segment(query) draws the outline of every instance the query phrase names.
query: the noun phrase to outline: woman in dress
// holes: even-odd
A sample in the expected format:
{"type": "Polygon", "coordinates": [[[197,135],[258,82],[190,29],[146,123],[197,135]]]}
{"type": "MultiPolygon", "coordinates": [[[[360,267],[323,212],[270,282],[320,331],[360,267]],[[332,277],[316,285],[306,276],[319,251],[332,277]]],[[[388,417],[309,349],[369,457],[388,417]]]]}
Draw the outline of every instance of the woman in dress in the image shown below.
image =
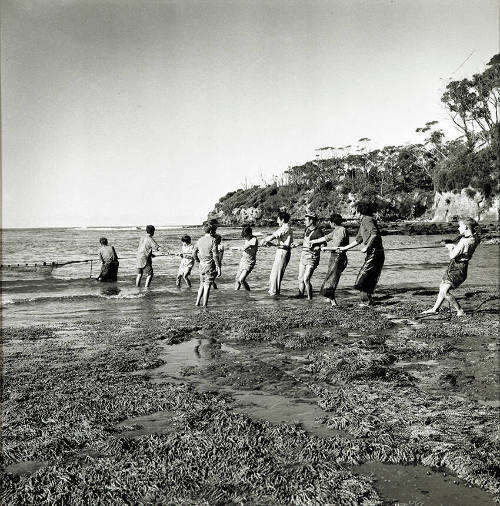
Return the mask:
{"type": "Polygon", "coordinates": [[[339,253],[344,252],[355,247],[359,244],[363,244],[361,251],[366,254],[365,260],[358,274],[354,287],[360,292],[360,306],[367,306],[372,304],[372,297],[379,279],[384,264],[385,258],[381,235],[377,224],[373,216],[375,209],[375,205],[370,203],[359,203],[357,206],[357,211],[361,216],[360,227],[357,235],[354,241],[347,245],[336,249],[339,253]]]}
{"type": "Polygon", "coordinates": [[[323,251],[331,251],[327,274],[320,290],[320,294],[330,301],[331,306],[337,306],[335,295],[337,286],[341,275],[348,263],[346,252],[337,252],[337,248],[349,245],[349,238],[347,230],[342,224],[344,220],[340,214],[334,213],[329,217],[330,225],[333,231],[321,238],[310,241],[311,245],[327,242],[328,246],[322,247],[323,251]]]}

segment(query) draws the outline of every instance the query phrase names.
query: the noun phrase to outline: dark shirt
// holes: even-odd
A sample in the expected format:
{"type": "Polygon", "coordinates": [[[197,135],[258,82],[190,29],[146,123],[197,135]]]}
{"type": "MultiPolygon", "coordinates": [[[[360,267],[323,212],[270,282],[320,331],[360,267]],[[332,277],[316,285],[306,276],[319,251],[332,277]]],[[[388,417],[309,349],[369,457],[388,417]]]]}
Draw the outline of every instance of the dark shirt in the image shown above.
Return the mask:
{"type": "Polygon", "coordinates": [[[356,241],[358,244],[362,243],[366,246],[369,242],[371,237],[374,236],[374,238],[370,245],[370,248],[379,249],[383,249],[382,240],[380,232],[377,224],[374,218],[370,216],[364,216],[361,218],[360,227],[358,233],[356,237],[356,241]]]}

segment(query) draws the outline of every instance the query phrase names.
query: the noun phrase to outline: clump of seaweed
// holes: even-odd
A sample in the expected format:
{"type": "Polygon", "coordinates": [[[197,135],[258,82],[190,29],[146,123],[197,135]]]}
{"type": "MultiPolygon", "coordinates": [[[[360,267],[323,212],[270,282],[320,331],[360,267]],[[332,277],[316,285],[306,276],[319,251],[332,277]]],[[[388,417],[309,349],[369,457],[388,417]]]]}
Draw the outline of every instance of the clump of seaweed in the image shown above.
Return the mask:
{"type": "Polygon", "coordinates": [[[408,358],[412,359],[419,358],[434,358],[449,353],[455,349],[454,345],[448,341],[428,342],[424,342],[414,339],[406,339],[387,343],[386,348],[387,352],[394,356],[398,357],[399,359],[408,358]]]}
{"type": "Polygon", "coordinates": [[[28,327],[2,327],[2,338],[4,342],[7,342],[15,340],[24,340],[33,341],[53,339],[58,337],[56,333],[58,329],[54,327],[44,326],[32,326],[28,327]]]}
{"type": "Polygon", "coordinates": [[[382,503],[369,478],[355,475],[345,467],[333,462],[341,447],[335,442],[324,442],[307,434],[297,426],[274,426],[266,422],[253,421],[242,415],[236,415],[219,406],[190,410],[175,434],[157,434],[141,436],[134,439],[120,438],[113,448],[113,453],[96,458],[88,456],[79,457],[44,468],[27,477],[16,480],[3,476],[3,489],[0,498],[4,504],[46,504],[50,503],[71,504],[93,503],[102,504],[145,503],[160,504],[312,504],[369,505],[382,503]]]}
{"type": "Polygon", "coordinates": [[[163,503],[168,504],[382,504],[369,478],[353,475],[348,467],[371,459],[389,463],[444,466],[468,482],[496,494],[500,490],[496,409],[448,394],[445,389],[428,392],[420,382],[394,365],[399,358],[444,357],[456,346],[453,353],[461,353],[455,333],[459,326],[467,332],[459,337],[488,338],[492,320],[473,317],[459,324],[455,320],[426,323],[426,328],[436,329],[436,339],[420,337],[416,328],[411,335],[382,336],[379,331],[395,325],[379,310],[367,312],[349,307],[333,311],[283,307],[276,309],[250,309],[201,313],[195,327],[188,317],[119,322],[88,322],[77,326],[84,332],[78,339],[26,339],[21,350],[12,340],[4,351],[3,463],[7,465],[29,461],[45,461],[49,464],[28,476],[0,475],[1,504],[163,503]],[[291,374],[277,367],[278,360],[261,361],[247,354],[233,356],[221,355],[215,362],[193,372],[208,379],[212,384],[275,391],[287,388],[291,395],[303,395],[305,384],[326,414],[323,423],[346,434],[319,439],[293,424],[270,425],[233,412],[229,394],[196,391],[187,385],[150,381],[154,371],[136,373],[164,362],[158,358],[167,343],[190,338],[194,330],[242,340],[235,345],[249,349],[259,342],[281,346],[280,355],[290,348],[312,347],[308,365],[291,374]],[[173,429],[162,434],[127,435],[127,426],[140,430],[133,418],[166,413],[173,429]],[[344,333],[354,330],[368,336],[351,343],[344,333]]]}

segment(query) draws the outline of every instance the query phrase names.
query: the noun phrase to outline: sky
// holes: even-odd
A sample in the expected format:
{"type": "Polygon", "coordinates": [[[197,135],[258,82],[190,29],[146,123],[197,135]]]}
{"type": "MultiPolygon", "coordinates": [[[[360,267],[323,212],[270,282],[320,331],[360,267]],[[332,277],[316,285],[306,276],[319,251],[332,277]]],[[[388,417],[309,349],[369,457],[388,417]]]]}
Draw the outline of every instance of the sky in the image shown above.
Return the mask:
{"type": "Polygon", "coordinates": [[[440,98],[448,81],[481,72],[498,49],[498,0],[233,0],[0,0],[1,32],[2,227],[22,227],[199,224],[222,195],[248,184],[257,184],[295,165],[315,158],[315,148],[353,144],[361,137],[371,138],[370,148],[419,141],[415,129],[434,119],[451,137],[455,136],[440,98]]]}

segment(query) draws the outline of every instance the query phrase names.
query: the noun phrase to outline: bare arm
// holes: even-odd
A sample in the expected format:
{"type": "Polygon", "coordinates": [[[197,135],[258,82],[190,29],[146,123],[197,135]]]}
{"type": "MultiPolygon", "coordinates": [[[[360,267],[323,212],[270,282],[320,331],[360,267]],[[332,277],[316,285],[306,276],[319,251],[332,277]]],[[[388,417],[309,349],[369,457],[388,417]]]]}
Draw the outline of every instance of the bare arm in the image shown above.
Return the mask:
{"type": "Polygon", "coordinates": [[[221,269],[219,257],[218,252],[219,254],[218,246],[215,240],[212,243],[212,255],[215,262],[218,273],[218,275],[220,275],[221,269]]]}
{"type": "Polygon", "coordinates": [[[198,249],[195,245],[195,247],[193,251],[193,259],[196,261],[194,262],[200,263],[200,260],[198,254],[198,249]]]}

